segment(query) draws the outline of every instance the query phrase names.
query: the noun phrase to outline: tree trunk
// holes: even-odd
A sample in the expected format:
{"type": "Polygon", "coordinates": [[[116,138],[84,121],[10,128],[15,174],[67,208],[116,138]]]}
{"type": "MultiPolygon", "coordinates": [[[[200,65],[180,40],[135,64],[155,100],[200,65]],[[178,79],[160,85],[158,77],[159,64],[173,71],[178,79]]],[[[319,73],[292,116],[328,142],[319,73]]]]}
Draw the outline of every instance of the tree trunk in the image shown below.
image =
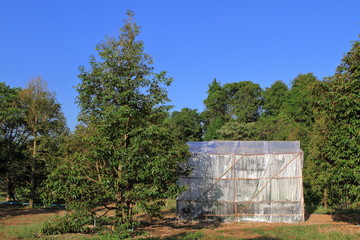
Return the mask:
{"type": "Polygon", "coordinates": [[[6,183],[6,197],[5,201],[7,202],[15,200],[15,198],[13,190],[13,184],[10,178],[8,177],[5,179],[6,183]]]}
{"type": "Polygon", "coordinates": [[[328,207],[328,201],[327,203],[328,200],[327,191],[326,187],[324,190],[323,203],[324,208],[327,209],[328,207]]]}
{"type": "Polygon", "coordinates": [[[32,167],[31,166],[30,182],[30,194],[29,203],[29,207],[32,208],[34,207],[35,189],[35,179],[34,168],[32,167]]]}
{"type": "Polygon", "coordinates": [[[36,152],[37,142],[36,135],[36,131],[35,129],[34,134],[33,148],[32,159],[31,167],[30,180],[30,192],[29,207],[32,208],[34,207],[35,189],[36,186],[35,175],[36,167],[35,169],[36,159],[36,152]]]}
{"type": "Polygon", "coordinates": [[[116,217],[121,218],[123,217],[123,210],[122,206],[123,202],[122,198],[121,193],[118,193],[116,196],[116,207],[115,211],[116,217]]]}

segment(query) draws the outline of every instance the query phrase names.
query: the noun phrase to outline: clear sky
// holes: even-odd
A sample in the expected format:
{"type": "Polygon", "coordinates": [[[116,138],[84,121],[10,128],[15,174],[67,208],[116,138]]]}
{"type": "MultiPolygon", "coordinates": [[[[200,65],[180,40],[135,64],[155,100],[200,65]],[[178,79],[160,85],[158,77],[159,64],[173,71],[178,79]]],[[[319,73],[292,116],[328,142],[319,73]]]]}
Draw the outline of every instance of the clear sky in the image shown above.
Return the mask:
{"type": "Polygon", "coordinates": [[[69,127],[73,130],[77,122],[78,109],[75,100],[77,93],[74,88],[79,82],[78,76],[78,66],[88,64],[89,56],[96,53],[95,47],[106,35],[116,36],[128,9],[135,11],[135,20],[143,28],[140,37],[145,42],[145,51],[153,57],[156,71],[165,70],[174,78],[174,83],[168,90],[175,111],[187,107],[202,111],[209,83],[216,77],[222,84],[247,80],[260,84],[262,88],[268,87],[277,80],[282,80],[288,84],[300,73],[312,72],[320,79],[333,74],[344,53],[350,50],[352,41],[359,39],[360,29],[360,0],[182,0],[0,0],[0,81],[14,87],[24,87],[30,79],[40,75],[48,84],[50,90],[54,91],[66,117],[69,127]]]}

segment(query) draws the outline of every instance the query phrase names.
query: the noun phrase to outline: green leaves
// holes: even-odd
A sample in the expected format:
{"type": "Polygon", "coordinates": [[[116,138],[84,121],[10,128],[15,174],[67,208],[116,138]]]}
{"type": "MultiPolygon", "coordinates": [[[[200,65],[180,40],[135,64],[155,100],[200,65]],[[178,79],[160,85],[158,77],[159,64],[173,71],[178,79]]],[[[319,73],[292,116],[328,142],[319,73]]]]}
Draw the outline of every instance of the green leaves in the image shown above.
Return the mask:
{"type": "Polygon", "coordinates": [[[172,130],[178,137],[180,139],[184,141],[201,141],[202,139],[202,131],[201,118],[199,113],[197,113],[197,110],[193,110],[188,108],[183,108],[180,112],[176,111],[173,112],[169,118],[168,121],[172,130]]]}
{"type": "Polygon", "coordinates": [[[49,189],[57,193],[57,198],[63,198],[75,210],[84,210],[92,214],[98,206],[106,206],[111,202],[115,202],[116,214],[114,226],[120,230],[132,221],[133,206],[140,203],[147,210],[155,214],[161,204],[156,201],[180,193],[180,188],[175,184],[180,175],[189,172],[179,167],[180,163],[186,163],[189,155],[187,146],[184,142],[179,140],[165,121],[170,107],[165,104],[169,101],[165,87],[171,85],[172,79],[167,77],[166,72],[153,73],[152,58],[144,52],[143,42],[137,39],[140,28],[133,20],[133,12],[128,12],[129,17],[120,31],[119,38],[108,38],[97,46],[99,61],[94,57],[90,57],[90,70],[80,66],[80,76],[81,82],[77,87],[79,93],[78,102],[81,109],[79,119],[82,123],[68,140],[67,145],[67,155],[52,175],[48,183],[49,189]]]}
{"type": "Polygon", "coordinates": [[[322,184],[323,188],[330,189],[332,196],[331,203],[338,207],[349,206],[349,203],[355,203],[360,201],[359,188],[360,184],[359,180],[360,164],[360,117],[359,113],[360,105],[360,83],[359,79],[360,69],[360,45],[357,40],[353,45],[352,49],[345,55],[334,76],[314,86],[313,91],[315,96],[314,101],[315,113],[315,123],[311,141],[311,157],[316,164],[317,170],[314,175],[324,180],[318,184],[322,184]]]}

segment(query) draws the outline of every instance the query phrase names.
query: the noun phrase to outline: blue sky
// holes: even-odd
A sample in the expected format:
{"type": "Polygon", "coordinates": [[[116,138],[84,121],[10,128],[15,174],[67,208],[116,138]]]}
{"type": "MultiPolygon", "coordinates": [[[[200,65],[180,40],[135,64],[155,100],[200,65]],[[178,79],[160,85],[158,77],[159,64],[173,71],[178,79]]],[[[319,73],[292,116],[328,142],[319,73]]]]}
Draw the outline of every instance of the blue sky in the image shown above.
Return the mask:
{"type": "Polygon", "coordinates": [[[88,64],[89,56],[96,53],[95,46],[107,36],[116,36],[128,9],[135,10],[136,21],[142,28],[140,38],[145,42],[145,51],[153,57],[156,71],[165,70],[175,81],[168,90],[175,111],[185,107],[194,108],[202,112],[209,83],[216,77],[223,84],[231,82],[250,81],[257,83],[263,88],[268,87],[277,80],[282,80],[288,84],[300,73],[312,72],[320,79],[333,74],[344,53],[350,50],[352,41],[359,39],[360,27],[360,0],[282,0],[158,0],[0,0],[0,81],[14,87],[24,87],[30,79],[40,75],[48,84],[50,90],[54,91],[66,117],[70,128],[74,129],[79,110],[74,102],[77,94],[74,88],[79,82],[78,76],[78,66],[88,64]]]}

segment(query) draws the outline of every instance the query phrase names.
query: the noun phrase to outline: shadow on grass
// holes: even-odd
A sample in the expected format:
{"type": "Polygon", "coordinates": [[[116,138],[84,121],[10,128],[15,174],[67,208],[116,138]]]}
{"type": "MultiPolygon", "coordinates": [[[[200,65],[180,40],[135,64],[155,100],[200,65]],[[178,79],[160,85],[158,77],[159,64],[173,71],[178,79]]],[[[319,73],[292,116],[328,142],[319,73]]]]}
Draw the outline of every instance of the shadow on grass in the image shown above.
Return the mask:
{"type": "Polygon", "coordinates": [[[262,236],[261,237],[249,238],[245,238],[241,240],[281,240],[278,238],[270,237],[262,236]]]}
{"type": "Polygon", "coordinates": [[[218,227],[222,224],[221,223],[217,221],[192,221],[178,220],[177,221],[175,217],[168,217],[160,220],[150,221],[152,222],[146,221],[141,221],[141,226],[146,227],[150,227],[154,228],[159,227],[169,227],[175,229],[192,229],[197,230],[206,228],[210,228],[213,229],[218,227]]]}
{"type": "Polygon", "coordinates": [[[62,211],[62,209],[58,208],[32,208],[34,209],[23,207],[5,206],[1,206],[3,207],[0,207],[0,218],[13,217],[25,215],[42,214],[47,214],[56,213],[60,211],[62,211]]]}
{"type": "Polygon", "coordinates": [[[142,238],[142,240],[157,240],[161,239],[166,240],[175,240],[182,239],[188,234],[186,233],[179,233],[181,234],[177,234],[169,237],[162,238],[152,237],[146,238],[142,238]]]}

